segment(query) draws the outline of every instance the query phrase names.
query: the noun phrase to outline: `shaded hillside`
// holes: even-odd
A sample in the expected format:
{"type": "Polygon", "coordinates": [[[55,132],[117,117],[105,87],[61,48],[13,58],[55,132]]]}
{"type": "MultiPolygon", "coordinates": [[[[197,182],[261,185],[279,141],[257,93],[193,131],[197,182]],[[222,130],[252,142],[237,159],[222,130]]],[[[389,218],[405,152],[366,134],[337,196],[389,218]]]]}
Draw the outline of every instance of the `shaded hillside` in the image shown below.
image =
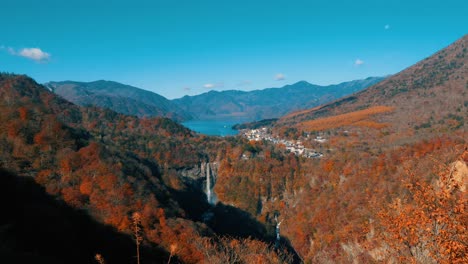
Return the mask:
{"type": "MultiPolygon", "coordinates": [[[[30,177],[20,177],[0,169],[0,204],[4,214],[0,220],[0,260],[4,263],[94,263],[96,254],[101,254],[108,263],[132,263],[135,256],[135,244],[131,236],[119,233],[110,226],[105,226],[95,221],[83,211],[74,209],[59,201],[45,192],[44,188],[39,185],[30,177]]],[[[164,262],[168,257],[168,253],[158,249],[149,250],[145,248],[142,251],[142,258],[147,261],[164,262]]]]}
{"type": "Polygon", "coordinates": [[[370,77],[364,80],[358,80],[335,85],[323,86],[314,85],[305,81],[301,81],[291,85],[287,85],[281,88],[272,88],[247,92],[231,90],[229,91],[213,91],[195,96],[186,96],[182,98],[173,100],[181,108],[198,119],[229,119],[246,121],[250,121],[278,117],[295,110],[313,107],[359,91],[384,79],[380,77],[370,77]]]}
{"type": "Polygon", "coordinates": [[[91,82],[75,82],[71,81],[57,82],[51,82],[44,84],[50,89],[57,94],[70,101],[78,105],[85,106],[96,106],[113,110],[117,112],[129,115],[135,115],[141,117],[158,117],[156,116],[166,117],[180,121],[190,119],[190,115],[187,114],[176,105],[167,99],[155,93],[138,88],[110,81],[101,81],[91,82]]]}
{"type": "MultiPolygon", "coordinates": [[[[163,171],[156,160],[149,160],[135,153],[140,144],[148,144],[149,136],[155,142],[164,138],[169,134],[174,137],[170,140],[164,140],[158,147],[163,154],[165,146],[186,137],[191,137],[190,131],[165,118],[143,120],[109,111],[95,108],[80,108],[55,95],[26,76],[1,74],[0,79],[0,109],[2,109],[0,131],[0,147],[1,166],[20,176],[31,177],[49,193],[76,209],[83,209],[98,222],[111,226],[123,233],[130,233],[131,215],[146,208],[142,215],[147,221],[141,226],[146,230],[145,241],[153,241],[152,247],[159,246],[164,247],[160,241],[170,243],[167,236],[173,236],[172,229],[180,222],[186,223],[183,234],[209,233],[205,226],[183,218],[184,213],[180,208],[162,177],[163,171]],[[165,235],[150,231],[167,229],[165,235]],[[123,143],[133,146],[125,149],[123,143]],[[160,225],[164,221],[164,228],[160,225]]],[[[164,155],[161,159],[173,165],[175,158],[164,155]]],[[[191,164],[193,160],[184,159],[184,165],[191,164]]],[[[184,148],[180,147],[182,154],[184,148]]]]}
{"type": "MultiPolygon", "coordinates": [[[[280,126],[301,126],[305,121],[323,117],[327,117],[366,109],[373,106],[385,106],[394,107],[394,111],[374,119],[380,122],[390,124],[389,132],[410,133],[415,133],[419,134],[427,132],[431,133],[436,132],[442,133],[459,128],[467,128],[468,98],[468,35],[448,47],[414,65],[367,89],[353,95],[313,109],[302,111],[285,116],[278,122],[280,126]]],[[[306,130],[312,131],[321,129],[308,126],[306,130]]]]}
{"type": "MultiPolygon", "coordinates": [[[[59,97],[26,76],[6,74],[0,74],[0,166],[19,176],[31,178],[44,188],[46,192],[74,209],[83,210],[99,223],[107,225],[124,234],[131,234],[132,214],[140,213],[143,243],[154,252],[170,252],[183,263],[197,263],[217,252],[221,257],[227,251],[231,251],[242,250],[243,254],[238,257],[244,259],[250,254],[256,254],[266,261],[288,258],[289,254],[280,255],[269,246],[273,238],[271,224],[260,222],[242,210],[220,204],[209,205],[205,196],[206,174],[201,168],[208,162],[215,164],[228,156],[222,150],[231,149],[236,145],[247,144],[244,140],[231,138],[223,139],[195,135],[191,131],[167,118],[141,119],[98,108],[79,107],[59,97]],[[244,244],[255,244],[255,248],[225,248],[220,245],[222,241],[237,241],[244,244]],[[239,219],[237,227],[232,225],[222,219],[239,219]],[[210,209],[212,216],[208,219],[203,215],[210,209]],[[230,235],[235,238],[221,238],[225,235],[230,235]],[[247,239],[250,235],[256,239],[247,239]]],[[[166,258],[168,254],[162,254],[161,258],[166,258]]]]}

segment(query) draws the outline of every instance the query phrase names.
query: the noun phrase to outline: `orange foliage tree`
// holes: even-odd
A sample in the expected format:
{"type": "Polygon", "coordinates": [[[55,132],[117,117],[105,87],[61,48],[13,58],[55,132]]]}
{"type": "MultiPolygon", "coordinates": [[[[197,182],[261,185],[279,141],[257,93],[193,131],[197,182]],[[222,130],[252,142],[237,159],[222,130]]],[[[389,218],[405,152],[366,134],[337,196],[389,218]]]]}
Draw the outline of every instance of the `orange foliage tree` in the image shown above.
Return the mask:
{"type": "Polygon", "coordinates": [[[425,263],[435,261],[439,263],[468,263],[468,213],[466,209],[468,205],[466,192],[460,190],[460,184],[453,180],[453,171],[445,167],[439,174],[437,185],[424,182],[409,170],[406,182],[406,187],[409,193],[407,199],[396,198],[388,207],[379,214],[380,220],[386,231],[383,235],[383,239],[393,250],[401,261],[425,263]]]}

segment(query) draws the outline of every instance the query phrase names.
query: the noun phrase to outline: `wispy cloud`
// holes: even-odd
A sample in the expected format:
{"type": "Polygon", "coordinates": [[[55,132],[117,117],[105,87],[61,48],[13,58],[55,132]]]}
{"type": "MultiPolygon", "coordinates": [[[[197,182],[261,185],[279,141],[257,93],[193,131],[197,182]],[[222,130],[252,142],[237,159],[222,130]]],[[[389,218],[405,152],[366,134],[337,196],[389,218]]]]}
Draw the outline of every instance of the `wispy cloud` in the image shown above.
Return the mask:
{"type": "Polygon", "coordinates": [[[221,88],[224,87],[224,83],[220,82],[221,83],[207,83],[203,85],[204,88],[209,89],[221,88]]]}
{"type": "Polygon", "coordinates": [[[276,74],[274,79],[277,81],[281,81],[286,79],[286,77],[283,73],[280,73],[276,74]]]}
{"type": "Polygon", "coordinates": [[[356,59],[354,63],[355,66],[360,66],[364,64],[365,62],[364,61],[360,59],[356,59]]]}
{"type": "Polygon", "coordinates": [[[384,27],[385,30],[389,30],[390,29],[390,25],[388,24],[387,23],[384,27]]]}
{"type": "Polygon", "coordinates": [[[187,92],[191,91],[191,88],[189,87],[183,87],[183,90],[187,92]]]}
{"type": "Polygon", "coordinates": [[[0,50],[4,50],[8,52],[8,53],[12,55],[16,55],[16,53],[14,49],[13,48],[2,45],[0,46],[0,50]]]}
{"type": "Polygon", "coordinates": [[[1,47],[0,45],[0,50],[3,50],[7,51],[10,55],[19,56],[33,60],[37,62],[45,62],[49,60],[51,56],[50,54],[44,51],[43,51],[39,48],[24,48],[19,50],[15,50],[15,49],[11,47],[7,47],[2,45],[1,47]]]}
{"type": "Polygon", "coordinates": [[[237,85],[238,87],[251,85],[253,83],[249,80],[244,80],[237,83],[237,85]]]}

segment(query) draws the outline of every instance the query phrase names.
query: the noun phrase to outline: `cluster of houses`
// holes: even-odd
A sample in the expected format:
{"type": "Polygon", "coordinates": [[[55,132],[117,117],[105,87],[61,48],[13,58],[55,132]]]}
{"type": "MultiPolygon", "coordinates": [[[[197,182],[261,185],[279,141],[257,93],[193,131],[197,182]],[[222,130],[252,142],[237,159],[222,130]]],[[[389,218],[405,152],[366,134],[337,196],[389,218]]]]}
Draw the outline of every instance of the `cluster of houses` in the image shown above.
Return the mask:
{"type": "MultiPolygon", "coordinates": [[[[266,127],[263,127],[258,129],[245,130],[241,131],[242,135],[248,139],[256,141],[260,141],[264,140],[273,142],[273,143],[278,145],[280,144],[285,146],[286,150],[298,156],[302,156],[308,158],[322,158],[323,154],[312,149],[307,148],[303,145],[301,141],[295,141],[277,138],[271,135],[266,127]]],[[[314,139],[316,142],[323,143],[327,140],[322,137],[318,137],[314,139]]]]}

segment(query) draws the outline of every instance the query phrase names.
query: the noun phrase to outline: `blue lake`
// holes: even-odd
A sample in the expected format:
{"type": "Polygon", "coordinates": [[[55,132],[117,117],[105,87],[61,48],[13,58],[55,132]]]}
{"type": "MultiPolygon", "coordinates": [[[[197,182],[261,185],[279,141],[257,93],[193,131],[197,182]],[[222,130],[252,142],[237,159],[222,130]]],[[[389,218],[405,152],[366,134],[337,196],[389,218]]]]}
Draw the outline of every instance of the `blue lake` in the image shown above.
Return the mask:
{"type": "Polygon", "coordinates": [[[197,120],[193,121],[183,122],[182,124],[192,130],[198,133],[207,135],[220,136],[224,136],[237,135],[239,131],[231,129],[233,125],[240,123],[239,121],[233,121],[211,120],[197,120]]]}

